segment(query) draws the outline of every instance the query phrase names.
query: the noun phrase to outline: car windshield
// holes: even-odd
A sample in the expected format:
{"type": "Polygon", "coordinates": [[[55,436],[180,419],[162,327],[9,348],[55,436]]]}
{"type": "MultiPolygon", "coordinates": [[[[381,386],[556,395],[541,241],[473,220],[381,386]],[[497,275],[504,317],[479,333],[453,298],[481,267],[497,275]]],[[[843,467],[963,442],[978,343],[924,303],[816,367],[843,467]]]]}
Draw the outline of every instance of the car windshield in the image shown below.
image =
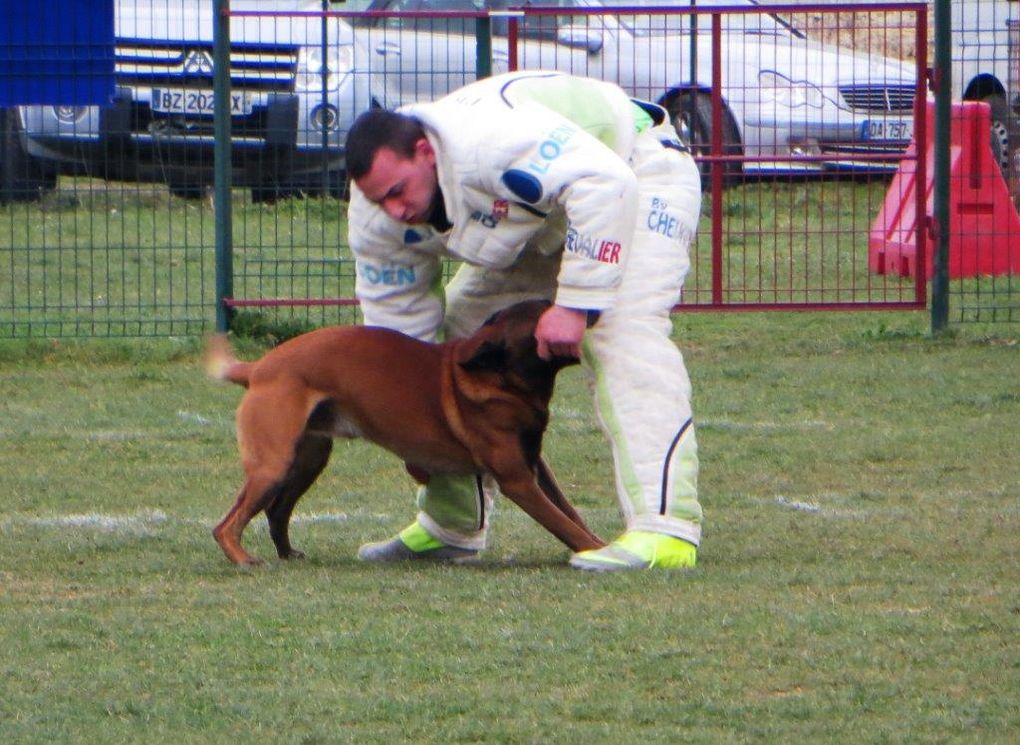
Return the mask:
{"type": "MultiPolygon", "coordinates": [[[[685,14],[643,14],[631,15],[620,15],[620,23],[636,36],[667,35],[690,29],[692,16],[685,14]]],[[[750,33],[785,34],[789,33],[803,37],[802,33],[787,22],[772,13],[726,13],[722,17],[722,28],[727,31],[750,33]]],[[[660,9],[668,5],[672,7],[695,7],[699,8],[730,7],[745,5],[749,7],[759,5],[755,0],[684,0],[668,4],[658,0],[599,0],[598,4],[607,7],[645,7],[660,9]]],[[[710,18],[701,14],[698,18],[698,26],[707,30],[710,26],[710,18]]]]}

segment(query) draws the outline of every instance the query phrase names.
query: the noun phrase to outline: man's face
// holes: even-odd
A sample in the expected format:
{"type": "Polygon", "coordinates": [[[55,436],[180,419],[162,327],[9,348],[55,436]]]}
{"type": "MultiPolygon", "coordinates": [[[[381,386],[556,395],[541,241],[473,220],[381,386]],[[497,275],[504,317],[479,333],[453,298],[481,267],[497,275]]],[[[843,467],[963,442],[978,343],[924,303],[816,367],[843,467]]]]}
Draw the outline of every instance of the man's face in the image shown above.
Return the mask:
{"type": "Polygon", "coordinates": [[[399,221],[413,224],[427,222],[437,188],[436,160],[434,150],[426,139],[422,138],[416,144],[412,158],[403,157],[388,147],[381,147],[377,152],[368,173],[354,181],[369,200],[381,206],[389,216],[399,221]]]}

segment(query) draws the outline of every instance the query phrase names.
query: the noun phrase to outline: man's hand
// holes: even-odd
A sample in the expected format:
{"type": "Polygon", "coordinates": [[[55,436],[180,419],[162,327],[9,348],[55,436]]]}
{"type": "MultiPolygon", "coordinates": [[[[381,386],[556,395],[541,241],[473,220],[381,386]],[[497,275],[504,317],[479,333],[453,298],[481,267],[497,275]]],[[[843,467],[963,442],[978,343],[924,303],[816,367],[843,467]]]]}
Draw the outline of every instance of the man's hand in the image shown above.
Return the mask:
{"type": "Polygon", "coordinates": [[[545,361],[555,356],[580,358],[580,346],[587,324],[586,311],[553,305],[543,313],[538,322],[535,332],[538,356],[545,361]]]}

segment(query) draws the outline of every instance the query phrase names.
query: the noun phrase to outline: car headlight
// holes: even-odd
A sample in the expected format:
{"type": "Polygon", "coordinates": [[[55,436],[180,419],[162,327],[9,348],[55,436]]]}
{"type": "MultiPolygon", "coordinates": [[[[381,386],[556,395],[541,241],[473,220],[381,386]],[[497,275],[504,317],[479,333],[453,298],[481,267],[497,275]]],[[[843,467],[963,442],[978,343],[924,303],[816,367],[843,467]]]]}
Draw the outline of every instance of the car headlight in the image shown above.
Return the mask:
{"type": "Polygon", "coordinates": [[[761,71],[758,77],[762,101],[771,101],[790,108],[805,106],[820,108],[824,105],[825,96],[818,87],[805,81],[794,81],[774,71],[761,71]]]}
{"type": "Polygon", "coordinates": [[[353,70],[354,54],[354,45],[327,46],[324,50],[321,46],[311,47],[302,47],[298,56],[297,74],[295,83],[297,91],[317,91],[322,89],[325,76],[325,90],[336,90],[342,78],[353,70]]]}

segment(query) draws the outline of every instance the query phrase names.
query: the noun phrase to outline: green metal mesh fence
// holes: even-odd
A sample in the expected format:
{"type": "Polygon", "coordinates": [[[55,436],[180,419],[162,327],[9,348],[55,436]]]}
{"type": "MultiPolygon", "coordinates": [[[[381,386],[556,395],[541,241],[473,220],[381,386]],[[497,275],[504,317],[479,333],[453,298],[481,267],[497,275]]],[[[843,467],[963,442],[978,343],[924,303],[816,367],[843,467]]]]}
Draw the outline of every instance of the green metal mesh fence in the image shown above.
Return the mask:
{"type": "MultiPolygon", "coordinates": [[[[216,319],[217,215],[214,204],[213,9],[212,0],[120,0],[99,4],[113,9],[115,46],[75,52],[114,60],[112,93],[104,102],[12,101],[2,91],[24,88],[18,67],[3,60],[33,61],[67,47],[59,42],[0,35],[0,337],[193,335],[212,328],[216,319]]],[[[520,21],[518,47],[508,47],[513,16],[495,15],[478,54],[477,9],[505,10],[512,2],[432,2],[403,2],[325,3],[326,13],[294,9],[248,13],[234,10],[229,21],[231,298],[236,324],[302,327],[359,320],[353,297],[353,266],[347,251],[345,190],[341,144],[352,117],[366,108],[434,97],[492,70],[583,61],[587,74],[619,74],[620,68],[598,63],[621,53],[627,22],[612,12],[582,14],[574,2],[560,2],[561,16],[538,12],[520,21]]],[[[694,307],[787,307],[791,306],[908,307],[917,302],[914,278],[869,271],[868,234],[889,187],[889,178],[736,179],[725,164],[725,189],[706,193],[705,215],[684,300],[694,307]]],[[[960,39],[1003,74],[1000,88],[966,87],[962,65],[954,66],[957,94],[993,101],[1006,180],[1015,187],[1015,96],[1018,3],[980,0],[976,16],[954,20],[954,35],[975,24],[976,36],[960,39]]],[[[813,42],[916,61],[917,6],[886,8],[811,8],[779,16],[813,42]]],[[[1016,275],[1008,273],[951,280],[951,320],[1015,321],[1020,316],[1016,275]]],[[[652,9],[629,24],[632,38],[639,40],[674,22],[652,9]]],[[[711,152],[708,138],[699,154],[710,187],[712,163],[730,151],[711,152]]],[[[620,80],[645,99],[663,96],[633,76],[620,80]]],[[[798,141],[786,156],[810,163],[813,143],[798,141]]],[[[82,83],[106,73],[78,63],[82,83]]],[[[702,15],[700,29],[711,29],[710,15],[702,15]]],[[[708,55],[698,66],[711,69],[708,55]]]]}

